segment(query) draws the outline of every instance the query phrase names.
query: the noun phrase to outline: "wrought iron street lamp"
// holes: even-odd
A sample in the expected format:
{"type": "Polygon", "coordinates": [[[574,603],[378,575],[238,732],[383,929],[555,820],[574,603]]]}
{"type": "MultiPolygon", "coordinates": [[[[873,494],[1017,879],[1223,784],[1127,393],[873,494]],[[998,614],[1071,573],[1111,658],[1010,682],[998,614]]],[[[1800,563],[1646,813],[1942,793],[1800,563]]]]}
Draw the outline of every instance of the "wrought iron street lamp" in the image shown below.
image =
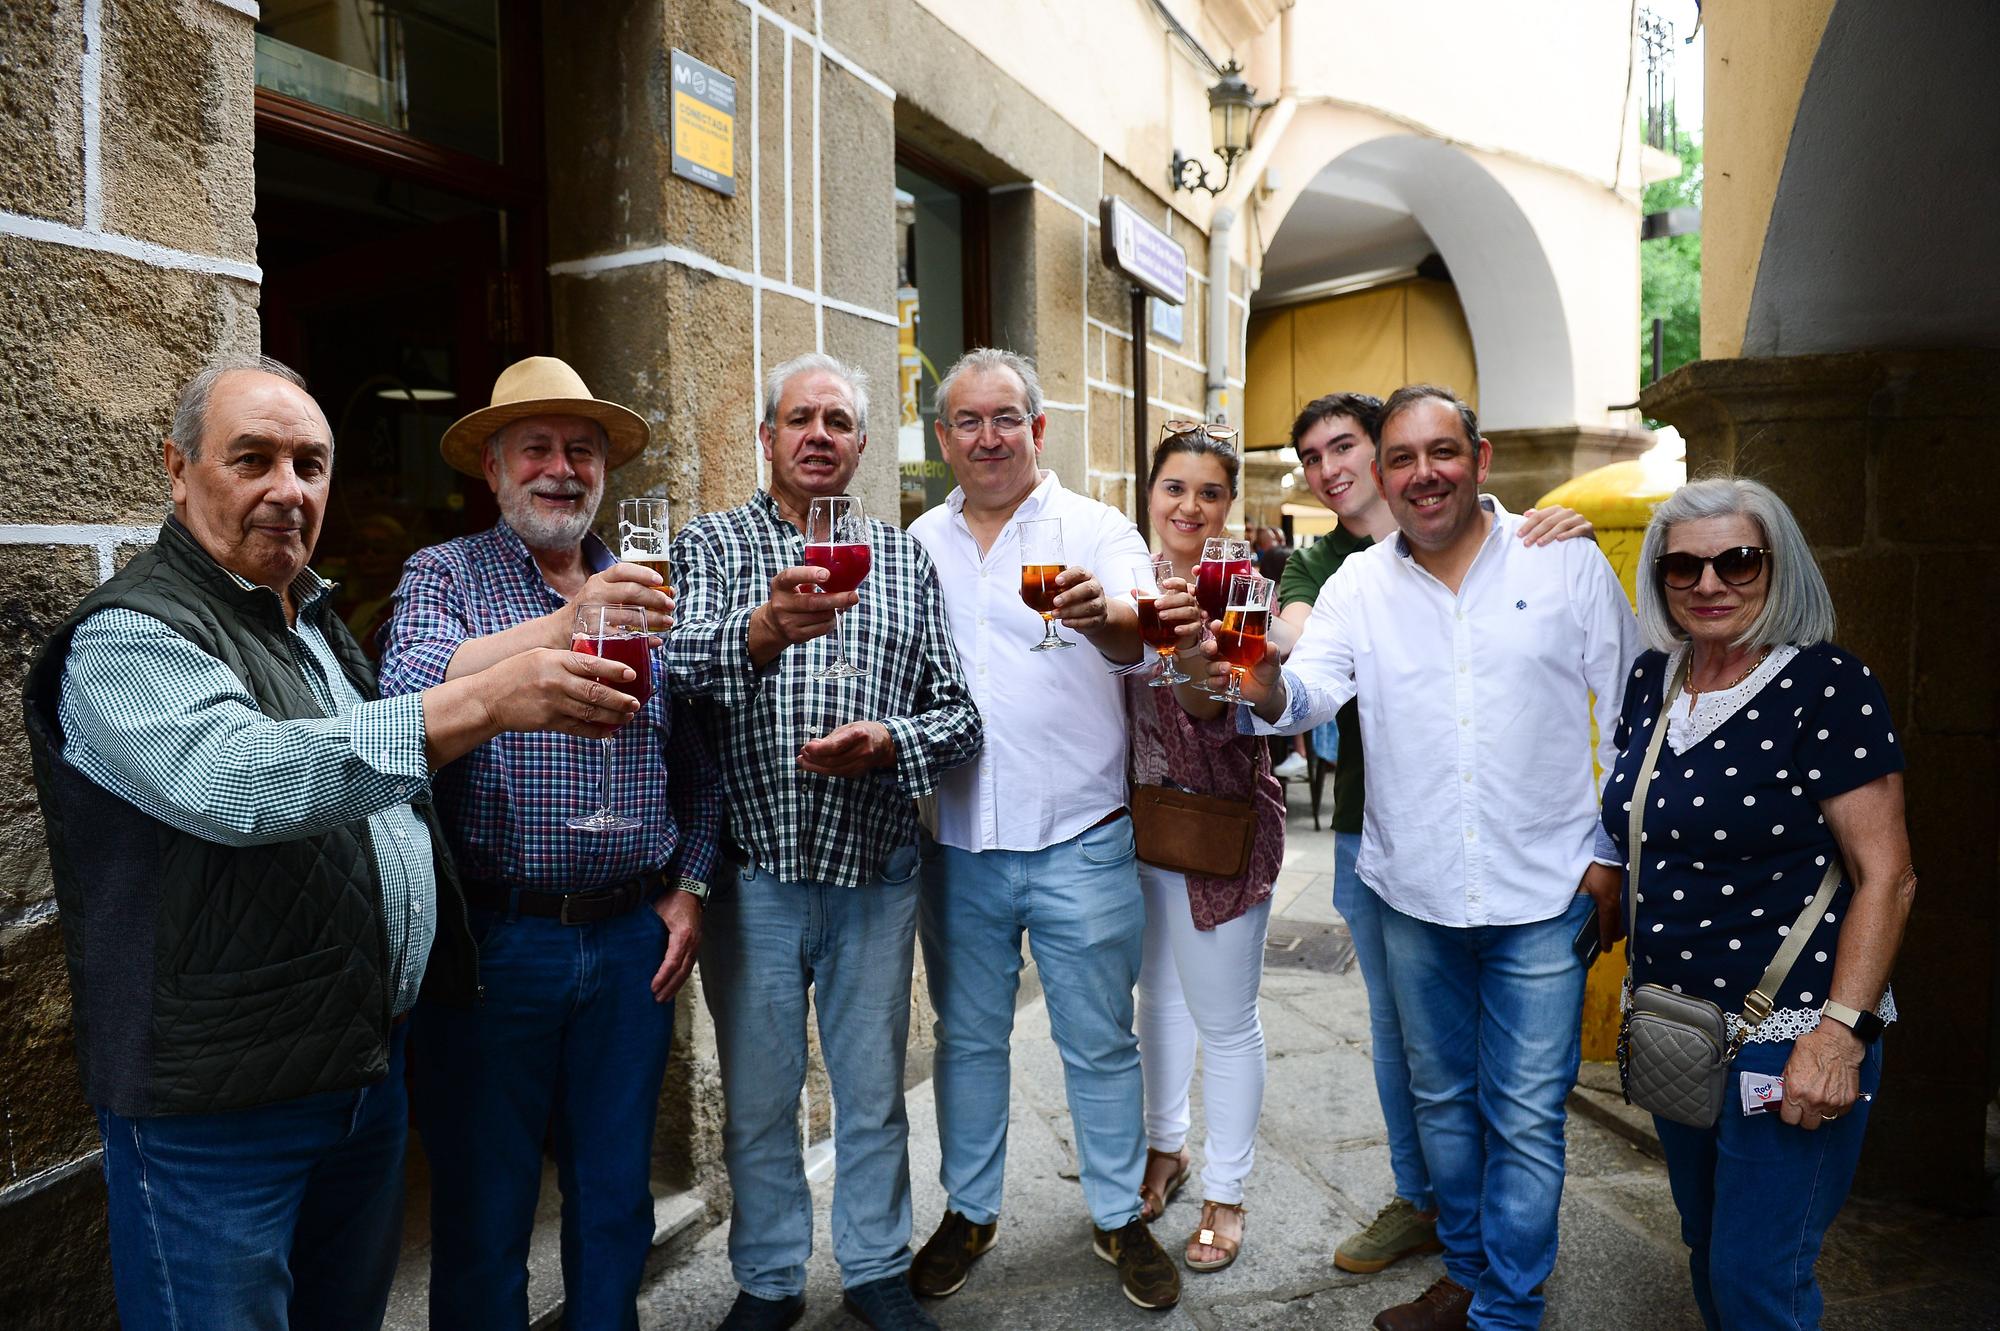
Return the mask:
{"type": "Polygon", "coordinates": [[[1221,180],[1211,185],[1204,165],[1197,159],[1185,157],[1176,148],[1170,167],[1170,185],[1175,190],[1203,191],[1215,195],[1228,186],[1234,160],[1250,148],[1254,114],[1265,105],[1256,101],[1255,92],[1243,79],[1240,65],[1232,60],[1220,70],[1221,77],[1208,91],[1213,148],[1225,167],[1221,180]]]}

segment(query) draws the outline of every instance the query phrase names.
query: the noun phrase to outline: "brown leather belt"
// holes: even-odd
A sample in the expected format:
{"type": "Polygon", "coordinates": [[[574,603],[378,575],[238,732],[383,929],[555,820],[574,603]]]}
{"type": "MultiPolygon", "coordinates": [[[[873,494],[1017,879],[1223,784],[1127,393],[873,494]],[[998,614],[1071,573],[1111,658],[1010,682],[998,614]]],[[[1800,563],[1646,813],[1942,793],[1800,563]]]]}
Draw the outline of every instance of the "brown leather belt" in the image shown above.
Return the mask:
{"type": "Polygon", "coordinates": [[[568,893],[557,893],[517,887],[504,883],[468,881],[463,885],[468,905],[497,912],[556,919],[562,924],[576,926],[599,922],[626,914],[649,899],[658,881],[657,874],[632,879],[604,888],[568,893]]]}

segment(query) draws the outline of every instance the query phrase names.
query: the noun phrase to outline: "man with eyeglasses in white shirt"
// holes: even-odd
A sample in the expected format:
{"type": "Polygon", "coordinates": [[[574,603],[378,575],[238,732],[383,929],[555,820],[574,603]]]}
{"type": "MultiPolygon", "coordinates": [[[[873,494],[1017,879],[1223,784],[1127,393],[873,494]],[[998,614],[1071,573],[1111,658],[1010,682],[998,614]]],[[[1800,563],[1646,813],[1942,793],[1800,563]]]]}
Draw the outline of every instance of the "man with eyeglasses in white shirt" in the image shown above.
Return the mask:
{"type": "Polygon", "coordinates": [[[1117,1267],[1125,1296],[1140,1308],[1169,1308],[1179,1297],[1179,1273],[1138,1216],[1145,1146],[1133,993],[1141,958],[1144,911],[1127,800],[1127,734],[1122,690],[1112,668],[1142,657],[1134,604],[1106,596],[1102,582],[1150,559],[1143,539],[1123,513],[1066,489],[1039,463],[1045,424],[1041,390],[1032,362],[1009,351],[980,348],[961,358],[939,383],[937,436],[958,488],[909,527],[935,563],[954,640],[985,724],[985,744],[977,760],[943,774],[938,785],[937,852],[926,865],[919,928],[937,1023],[934,1071],[947,1214],[910,1269],[916,1292],[936,1299],[962,1287],[975,1260],[997,1242],[1008,1120],[1009,1055],[1024,930],[1035,958],[1066,1080],[1081,1181],[1094,1226],[1094,1252],[1117,1267]],[[1050,517],[1060,520],[1063,570],[1056,580],[1056,625],[1085,640],[1085,650],[1033,650],[1044,635],[1043,618],[1022,599],[1021,524],[1050,517]]]}
{"type": "Polygon", "coordinates": [[[1382,925],[1390,979],[1402,1023],[1422,1150],[1436,1194],[1447,1275],[1417,1299],[1379,1313],[1377,1331],[1538,1326],[1544,1302],[1536,1290],[1554,1266],[1564,1162],[1564,1100],[1578,1070],[1585,969],[1572,944],[1594,911],[1604,945],[1619,932],[1620,874],[1592,859],[1597,803],[1586,698],[1594,692],[1601,764],[1607,772],[1624,675],[1636,653],[1635,618],[1606,558],[1588,541],[1531,547],[1513,538],[1522,520],[1478,493],[1492,456],[1471,409],[1444,388],[1410,384],[1389,397],[1373,424],[1376,478],[1400,532],[1346,560],[1322,590],[1288,662],[1266,659],[1245,683],[1260,733],[1296,733],[1331,718],[1349,698],[1357,698],[1368,758],[1359,876],[1388,906],[1382,925]]]}

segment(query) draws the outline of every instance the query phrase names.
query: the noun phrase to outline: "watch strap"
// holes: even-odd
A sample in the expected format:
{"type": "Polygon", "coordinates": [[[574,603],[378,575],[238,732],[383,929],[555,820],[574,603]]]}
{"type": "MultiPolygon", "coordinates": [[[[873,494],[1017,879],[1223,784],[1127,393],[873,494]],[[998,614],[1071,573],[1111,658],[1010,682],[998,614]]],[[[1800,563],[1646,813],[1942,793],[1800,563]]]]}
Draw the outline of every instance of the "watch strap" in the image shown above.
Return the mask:
{"type": "Polygon", "coordinates": [[[1865,1042],[1871,1042],[1881,1035],[1883,1024],[1880,1017],[1873,1012],[1864,1012],[1830,999],[1822,1004],[1821,1011],[1823,1015],[1846,1026],[1865,1042]]]}

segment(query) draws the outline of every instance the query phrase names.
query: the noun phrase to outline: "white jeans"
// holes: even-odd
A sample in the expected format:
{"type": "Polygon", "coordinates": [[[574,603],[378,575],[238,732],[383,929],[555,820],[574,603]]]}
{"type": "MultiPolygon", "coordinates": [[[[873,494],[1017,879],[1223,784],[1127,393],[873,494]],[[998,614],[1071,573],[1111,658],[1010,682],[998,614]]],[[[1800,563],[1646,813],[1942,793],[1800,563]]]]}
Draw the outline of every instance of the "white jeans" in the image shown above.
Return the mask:
{"type": "Polygon", "coordinates": [[[1240,1205],[1244,1182],[1252,1167],[1265,1082],[1265,1046],[1258,1002],[1270,900],[1206,933],[1194,928],[1184,875],[1140,863],[1147,915],[1136,1011],[1145,1093],[1145,1122],[1151,1148],[1175,1152],[1185,1145],[1190,1123],[1189,1098],[1197,1045],[1203,1050],[1203,1097],[1207,1131],[1202,1178],[1205,1199],[1240,1205]]]}

